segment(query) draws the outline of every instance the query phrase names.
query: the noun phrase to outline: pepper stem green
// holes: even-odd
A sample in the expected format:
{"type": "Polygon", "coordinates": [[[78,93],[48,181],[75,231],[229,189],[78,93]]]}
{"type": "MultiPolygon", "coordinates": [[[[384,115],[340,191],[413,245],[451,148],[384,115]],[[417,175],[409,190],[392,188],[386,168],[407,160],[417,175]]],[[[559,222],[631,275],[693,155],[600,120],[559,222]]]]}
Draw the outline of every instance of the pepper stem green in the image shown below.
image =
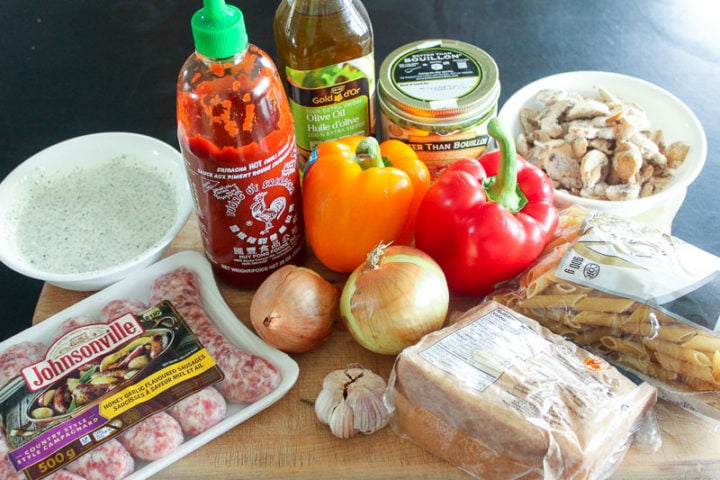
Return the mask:
{"type": "Polygon", "coordinates": [[[518,164],[516,150],[514,142],[497,117],[489,121],[487,129],[489,134],[498,142],[500,150],[500,165],[497,175],[489,180],[486,184],[485,189],[489,198],[495,202],[500,204],[508,210],[514,213],[520,211],[528,201],[518,186],[517,179],[518,164]]]}
{"type": "Polygon", "coordinates": [[[385,166],[378,141],[373,137],[365,137],[358,145],[355,152],[356,160],[364,170],[373,167],[381,167],[385,166]]]}

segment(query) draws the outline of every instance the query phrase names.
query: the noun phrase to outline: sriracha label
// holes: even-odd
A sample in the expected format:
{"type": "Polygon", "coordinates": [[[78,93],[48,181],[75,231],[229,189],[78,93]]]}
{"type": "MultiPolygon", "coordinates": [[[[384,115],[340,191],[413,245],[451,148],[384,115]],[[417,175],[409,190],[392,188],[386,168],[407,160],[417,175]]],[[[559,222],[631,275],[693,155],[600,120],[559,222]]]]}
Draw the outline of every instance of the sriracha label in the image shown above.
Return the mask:
{"type": "Polygon", "coordinates": [[[290,261],[299,254],[303,246],[302,233],[300,226],[300,204],[297,186],[297,170],[296,151],[293,137],[278,151],[268,157],[247,162],[232,161],[240,155],[236,149],[226,147],[220,154],[214,154],[214,147],[201,137],[195,136],[188,141],[189,151],[185,155],[194,201],[199,208],[197,213],[203,234],[205,251],[218,274],[263,275],[290,261]]]}

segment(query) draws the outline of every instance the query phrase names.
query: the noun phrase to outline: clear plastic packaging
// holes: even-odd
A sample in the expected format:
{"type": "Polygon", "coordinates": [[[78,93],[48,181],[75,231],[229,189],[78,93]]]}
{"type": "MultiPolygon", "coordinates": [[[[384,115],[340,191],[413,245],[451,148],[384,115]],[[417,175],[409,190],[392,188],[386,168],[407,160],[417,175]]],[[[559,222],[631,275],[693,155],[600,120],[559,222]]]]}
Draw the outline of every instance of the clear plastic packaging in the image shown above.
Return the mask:
{"type": "MultiPolygon", "coordinates": [[[[283,397],[297,381],[299,370],[297,363],[285,353],[269,346],[243,324],[232,312],[218,290],[209,262],[199,252],[185,251],[170,256],[94,294],[32,327],[0,343],[0,353],[22,347],[27,355],[33,353],[29,347],[34,345],[38,350],[37,355],[44,355],[47,348],[55,342],[65,326],[92,323],[100,320],[104,307],[119,299],[136,299],[146,302],[156,278],[184,268],[195,275],[204,311],[225,339],[234,347],[263,358],[272,363],[278,370],[281,376],[281,382],[274,390],[262,398],[251,403],[233,403],[228,401],[224,418],[198,434],[186,434],[183,442],[169,454],[152,461],[135,460],[132,480],[142,480],[150,477],[166,467],[269,407],[283,397]]],[[[17,382],[23,380],[16,377],[18,368],[24,359],[17,356],[16,361],[3,364],[0,374],[12,373],[12,377],[7,375],[0,377],[0,398],[5,398],[15,390],[17,382]]],[[[149,400],[140,398],[134,401],[134,406],[143,402],[158,408],[163,404],[159,396],[149,400]]],[[[5,458],[0,458],[0,479],[8,472],[15,472],[5,458]]],[[[93,434],[92,430],[105,431],[112,420],[106,424],[93,424],[87,434],[93,434]]],[[[0,430],[0,455],[6,455],[8,451],[3,451],[4,436],[0,430]]]]}
{"type": "Polygon", "coordinates": [[[536,320],[554,332],[588,349],[657,387],[662,398],[716,419],[720,419],[720,306],[717,301],[720,290],[720,258],[652,227],[604,213],[572,207],[561,212],[560,226],[544,253],[535,263],[510,284],[494,293],[490,298],[536,320]]]}
{"type": "Polygon", "coordinates": [[[522,478],[567,479],[591,479],[608,478],[622,460],[636,431],[642,431],[646,444],[659,445],[657,427],[651,411],[656,402],[656,389],[646,383],[637,386],[608,363],[547,330],[536,322],[493,301],[469,310],[450,326],[427,335],[417,344],[404,350],[398,357],[391,375],[385,399],[393,414],[391,424],[396,432],[479,479],[496,480],[522,478]]]}

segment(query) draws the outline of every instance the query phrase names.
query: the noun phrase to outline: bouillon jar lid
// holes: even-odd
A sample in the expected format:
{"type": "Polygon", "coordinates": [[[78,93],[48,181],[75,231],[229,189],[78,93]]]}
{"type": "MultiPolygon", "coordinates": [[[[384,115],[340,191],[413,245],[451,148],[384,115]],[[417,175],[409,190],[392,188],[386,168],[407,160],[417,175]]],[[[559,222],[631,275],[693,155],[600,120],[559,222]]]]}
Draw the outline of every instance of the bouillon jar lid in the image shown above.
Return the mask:
{"type": "Polygon", "coordinates": [[[385,107],[400,116],[424,123],[445,123],[451,119],[455,122],[474,121],[496,106],[500,93],[500,85],[497,65],[491,56],[482,49],[464,42],[446,39],[433,39],[414,42],[396,49],[382,62],[378,83],[379,94],[385,107]]]}

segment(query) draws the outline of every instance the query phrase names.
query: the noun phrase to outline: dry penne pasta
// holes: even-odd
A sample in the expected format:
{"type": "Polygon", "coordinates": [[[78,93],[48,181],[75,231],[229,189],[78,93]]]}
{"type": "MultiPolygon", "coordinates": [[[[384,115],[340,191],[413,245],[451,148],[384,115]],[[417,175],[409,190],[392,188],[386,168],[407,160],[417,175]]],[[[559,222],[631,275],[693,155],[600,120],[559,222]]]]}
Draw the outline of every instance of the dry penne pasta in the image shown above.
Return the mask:
{"type": "Polygon", "coordinates": [[[678,343],[682,343],[686,347],[683,343],[688,341],[697,335],[697,330],[684,325],[663,325],[662,328],[657,329],[656,336],[657,338],[671,342],[678,343]]]}
{"type": "Polygon", "coordinates": [[[650,357],[640,341],[630,340],[612,336],[605,336],[600,339],[601,344],[611,351],[621,354],[631,355],[640,360],[649,361],[650,357]]]}
{"type": "Polygon", "coordinates": [[[690,376],[686,376],[680,375],[678,378],[683,385],[684,386],[689,386],[691,389],[699,391],[718,390],[718,386],[716,382],[705,381],[696,377],[690,376]]]}
{"type": "Polygon", "coordinates": [[[626,354],[622,354],[617,357],[619,362],[630,367],[643,374],[665,381],[672,381],[678,378],[677,372],[664,369],[660,364],[649,360],[642,360],[632,355],[626,354]]]}
{"type": "MultiPolygon", "coordinates": [[[[526,290],[526,294],[527,298],[531,298],[546,290],[549,286],[554,284],[556,282],[556,278],[552,272],[545,272],[537,278],[528,284],[526,290]]],[[[573,292],[561,292],[562,294],[571,293],[573,292]]]]}
{"type": "Polygon", "coordinates": [[[716,390],[720,385],[713,379],[711,368],[709,367],[703,367],[683,361],[675,357],[670,356],[658,351],[654,351],[654,356],[658,362],[664,369],[672,371],[690,379],[696,379],[705,382],[708,386],[712,385],[716,390]]]}
{"type": "Polygon", "coordinates": [[[712,364],[711,359],[703,352],[697,350],[689,349],[671,342],[661,340],[656,338],[652,339],[645,338],[642,343],[647,347],[652,350],[699,367],[710,367],[712,364]]]}
{"type": "MultiPolygon", "coordinates": [[[[645,248],[652,248],[666,241],[667,236],[653,244],[653,239],[635,237],[632,229],[607,237],[601,235],[606,231],[616,233],[612,228],[616,219],[604,224],[601,217],[593,216],[584,224],[587,213],[573,207],[562,212],[556,237],[535,264],[518,277],[514,290],[509,286],[490,297],[538,321],[554,332],[607,358],[654,379],[675,391],[714,391],[720,393],[720,336],[709,333],[705,323],[694,326],[692,317],[680,315],[664,298],[661,309],[653,304],[660,299],[650,290],[647,297],[638,296],[648,284],[646,276],[631,276],[628,285],[643,286],[626,296],[614,292],[625,292],[626,283],[612,283],[610,279],[626,279],[613,273],[605,278],[604,283],[595,283],[594,275],[604,275],[604,269],[621,269],[646,272],[645,255],[640,262],[630,255],[645,248]],[[601,234],[591,234],[594,229],[599,229],[601,234]]],[[[720,418],[720,396],[718,400],[718,418],[720,418]]]]}
{"type": "Polygon", "coordinates": [[[507,292],[497,293],[495,297],[497,301],[510,308],[516,310],[522,310],[518,303],[524,301],[525,297],[516,291],[505,291],[507,292]]]}
{"type": "Polygon", "coordinates": [[[647,320],[642,320],[636,317],[634,319],[632,315],[627,315],[626,320],[617,328],[624,334],[636,335],[646,337],[651,337],[655,335],[657,331],[657,327],[651,322],[647,320]]]}
{"type": "Polygon", "coordinates": [[[519,303],[520,307],[528,309],[556,308],[560,307],[568,309],[571,308],[585,297],[585,294],[557,295],[543,295],[545,294],[527,298],[519,303]]]}
{"type": "Polygon", "coordinates": [[[652,326],[659,327],[659,322],[656,316],[652,314],[653,310],[648,304],[639,303],[636,308],[632,311],[630,313],[628,321],[638,323],[650,323],[654,325],[652,326]]]}
{"type": "Polygon", "coordinates": [[[566,247],[578,238],[581,232],[581,227],[585,219],[587,212],[580,208],[575,208],[571,207],[564,210],[559,220],[559,224],[553,237],[545,248],[544,253],[550,252],[562,247],[566,247]]]}
{"type": "Polygon", "coordinates": [[[553,271],[556,266],[569,247],[569,245],[565,245],[564,247],[560,247],[554,250],[549,254],[544,257],[537,263],[527,270],[527,271],[520,280],[522,287],[526,287],[533,282],[537,280],[542,276],[549,272],[553,271]]]}
{"type": "Polygon", "coordinates": [[[573,308],[577,311],[590,311],[611,312],[620,313],[629,311],[636,303],[634,300],[620,297],[602,296],[586,296],[573,305],[573,308]]]}
{"type": "Polygon", "coordinates": [[[580,345],[591,345],[600,342],[601,337],[612,335],[614,330],[609,327],[598,327],[594,328],[584,329],[579,332],[572,330],[568,331],[573,333],[571,335],[562,333],[558,331],[557,333],[565,336],[574,342],[580,345]]]}
{"type": "MultiPolygon", "coordinates": [[[[571,329],[580,329],[569,322],[569,318],[572,314],[572,311],[568,309],[560,307],[561,308],[554,308],[542,309],[541,311],[547,325],[557,324],[561,324],[571,329]]],[[[537,310],[527,309],[528,312],[533,312],[537,315],[541,312],[537,310]]]]}
{"type": "Polygon", "coordinates": [[[691,348],[698,350],[712,353],[720,350],[720,338],[708,336],[703,334],[703,332],[698,332],[698,334],[682,343],[684,347],[691,348]]]}
{"type": "Polygon", "coordinates": [[[572,322],[576,324],[588,326],[601,326],[618,328],[626,321],[627,317],[619,314],[594,311],[581,311],[572,317],[572,322]]]}
{"type": "Polygon", "coordinates": [[[560,280],[553,283],[548,286],[544,292],[544,293],[551,294],[565,295],[574,294],[588,294],[592,292],[592,288],[579,285],[571,283],[566,281],[560,280]]]}

